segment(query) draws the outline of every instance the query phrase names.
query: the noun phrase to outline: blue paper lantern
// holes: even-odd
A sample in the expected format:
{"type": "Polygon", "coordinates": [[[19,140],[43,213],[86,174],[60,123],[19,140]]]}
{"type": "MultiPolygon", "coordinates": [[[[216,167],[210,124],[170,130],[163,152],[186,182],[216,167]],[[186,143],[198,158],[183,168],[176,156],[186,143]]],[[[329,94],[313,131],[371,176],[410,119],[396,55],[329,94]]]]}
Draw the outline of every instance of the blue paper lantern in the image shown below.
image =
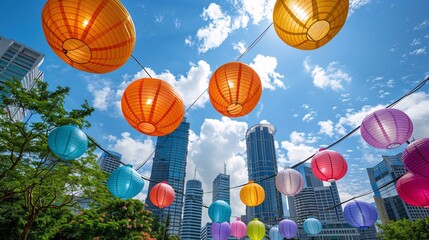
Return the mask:
{"type": "Polygon", "coordinates": [[[212,221],[212,222],[216,222],[220,223],[229,221],[231,214],[231,208],[229,205],[229,204],[222,200],[217,200],[210,205],[208,210],[209,216],[212,221]]]}
{"type": "Polygon", "coordinates": [[[214,240],[227,240],[230,235],[231,231],[231,230],[230,226],[228,222],[219,223],[215,222],[213,222],[211,229],[211,235],[213,239],[214,240]]]}
{"type": "Polygon", "coordinates": [[[304,221],[304,231],[309,234],[314,235],[320,233],[322,229],[322,225],[320,221],[314,218],[310,217],[304,221]]]}
{"type": "Polygon", "coordinates": [[[144,186],[144,182],[139,173],[132,168],[132,165],[124,165],[126,166],[121,166],[116,169],[110,176],[107,181],[107,186],[110,192],[115,196],[121,199],[128,199],[132,198],[141,192],[144,186]]]}
{"type": "Polygon", "coordinates": [[[282,240],[283,238],[280,233],[278,227],[278,225],[276,225],[270,229],[269,234],[270,240],[282,240]]]}
{"type": "Polygon", "coordinates": [[[279,230],[282,237],[287,239],[291,239],[295,237],[298,231],[298,227],[296,223],[292,220],[288,219],[283,219],[279,224],[279,230]]]}
{"type": "Polygon", "coordinates": [[[345,206],[344,211],[344,216],[348,223],[353,226],[359,228],[367,228],[375,224],[376,220],[377,222],[378,214],[376,208],[372,205],[366,202],[365,202],[357,200],[354,201],[349,203],[345,206]]]}
{"type": "Polygon", "coordinates": [[[48,145],[52,152],[57,155],[62,159],[67,160],[73,160],[80,157],[85,153],[87,149],[88,141],[86,134],[75,125],[68,125],[64,126],[58,127],[49,133],[48,140],[48,145]]]}

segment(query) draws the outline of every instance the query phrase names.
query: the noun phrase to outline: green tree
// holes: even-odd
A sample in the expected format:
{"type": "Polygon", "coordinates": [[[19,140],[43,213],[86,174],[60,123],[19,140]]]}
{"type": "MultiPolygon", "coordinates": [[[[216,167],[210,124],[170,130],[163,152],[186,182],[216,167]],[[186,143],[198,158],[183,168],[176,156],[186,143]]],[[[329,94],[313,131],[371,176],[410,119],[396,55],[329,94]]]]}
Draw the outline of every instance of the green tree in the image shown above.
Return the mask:
{"type": "Polygon", "coordinates": [[[403,219],[396,221],[392,221],[385,225],[378,224],[382,231],[378,236],[381,239],[416,240],[429,239],[429,218],[424,219],[419,219],[412,221],[408,219],[403,219]]]}

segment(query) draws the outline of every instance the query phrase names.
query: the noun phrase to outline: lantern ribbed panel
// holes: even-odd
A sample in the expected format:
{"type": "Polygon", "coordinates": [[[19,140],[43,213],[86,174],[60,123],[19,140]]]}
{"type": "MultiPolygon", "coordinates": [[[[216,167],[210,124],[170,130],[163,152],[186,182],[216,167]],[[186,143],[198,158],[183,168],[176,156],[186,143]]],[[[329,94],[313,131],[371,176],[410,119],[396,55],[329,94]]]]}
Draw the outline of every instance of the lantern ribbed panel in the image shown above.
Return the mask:
{"type": "Polygon", "coordinates": [[[149,196],[151,202],[156,206],[161,209],[169,206],[173,203],[175,197],[175,193],[173,188],[168,184],[164,182],[163,182],[156,184],[151,190],[149,196]]]}
{"type": "Polygon", "coordinates": [[[306,233],[314,235],[320,233],[322,230],[322,225],[320,221],[314,218],[309,218],[305,220],[303,226],[306,233]]]}
{"type": "Polygon", "coordinates": [[[260,205],[265,199],[265,192],[263,188],[258,184],[257,184],[252,181],[248,181],[250,182],[241,188],[240,193],[240,198],[241,200],[246,206],[253,207],[260,205]]]}
{"type": "Polygon", "coordinates": [[[70,125],[58,127],[49,133],[48,140],[48,145],[52,152],[57,155],[62,159],[67,160],[73,160],[80,157],[86,152],[87,148],[88,142],[86,134],[77,127],[70,125]]]}
{"type": "Polygon", "coordinates": [[[213,223],[214,222],[219,222],[217,223],[225,222],[229,221],[229,220],[231,216],[231,208],[229,205],[229,204],[222,200],[217,200],[210,205],[208,210],[209,216],[213,223]]]}
{"type": "Polygon", "coordinates": [[[43,9],[42,16],[42,23],[43,29],[47,42],[55,53],[64,61],[71,66],[77,69],[93,73],[106,73],[115,70],[123,65],[131,55],[134,48],[136,38],[134,26],[133,22],[128,12],[119,0],[93,0],[89,1],[75,0],[48,0],[43,9]]]}
{"type": "Polygon", "coordinates": [[[107,186],[110,192],[115,196],[121,199],[129,199],[134,197],[141,192],[144,186],[144,182],[139,173],[132,168],[132,165],[124,165],[126,166],[121,166],[116,169],[109,177],[107,181],[107,186]]]}
{"type": "Polygon", "coordinates": [[[232,62],[225,64],[218,68],[211,77],[208,90],[211,102],[214,108],[220,113],[225,116],[232,117],[238,117],[246,115],[255,108],[262,94],[262,86],[261,81],[257,73],[252,68],[245,64],[238,62],[232,62]]]}
{"type": "Polygon", "coordinates": [[[265,225],[256,218],[250,222],[247,226],[247,233],[248,237],[252,240],[260,240],[264,238],[265,234],[265,225]]]}
{"type": "Polygon", "coordinates": [[[296,223],[292,220],[288,219],[283,219],[279,224],[279,229],[281,236],[287,239],[291,239],[295,237],[298,231],[298,227],[296,223]]]}
{"type": "Polygon", "coordinates": [[[423,207],[425,208],[429,208],[429,178],[419,176],[412,173],[408,172],[397,181],[396,186],[397,191],[400,198],[410,205],[415,206],[423,207]]]}
{"type": "Polygon", "coordinates": [[[283,240],[283,237],[281,236],[277,225],[273,227],[269,230],[269,234],[270,240],[283,240]]]}
{"type": "Polygon", "coordinates": [[[235,237],[236,238],[242,238],[246,236],[247,228],[244,222],[241,221],[240,218],[236,218],[238,219],[232,223],[231,224],[231,236],[235,237]]]}
{"type": "Polygon", "coordinates": [[[161,80],[153,78],[142,78],[131,83],[124,92],[122,97],[121,106],[124,117],[131,126],[138,131],[151,136],[164,136],[174,131],[180,124],[184,115],[184,107],[182,99],[170,84],[161,80]]]}
{"type": "Polygon", "coordinates": [[[420,175],[424,177],[429,177],[429,138],[423,138],[413,142],[407,146],[403,152],[402,157],[403,162],[405,167],[411,172],[415,174],[420,175]]]}
{"type": "Polygon", "coordinates": [[[374,225],[377,220],[378,216],[376,208],[370,204],[362,201],[356,200],[354,201],[349,203],[345,206],[344,211],[344,216],[348,223],[353,226],[359,228],[367,228],[374,225]]]}
{"type": "Polygon", "coordinates": [[[338,180],[345,176],[347,172],[348,167],[347,163],[341,154],[334,151],[328,150],[323,150],[313,156],[311,164],[311,168],[313,173],[317,178],[321,180],[330,182],[338,180]]]}
{"type": "Polygon", "coordinates": [[[293,196],[301,192],[304,186],[304,180],[301,174],[297,171],[293,169],[288,168],[280,171],[275,178],[275,182],[277,190],[283,194],[287,196],[293,196]]]}
{"type": "Polygon", "coordinates": [[[411,137],[413,130],[413,124],[411,120],[408,115],[401,111],[397,109],[390,109],[381,109],[374,112],[366,116],[362,122],[360,129],[362,137],[368,144],[376,148],[389,149],[398,147],[402,144],[406,142],[411,137]]]}
{"type": "Polygon", "coordinates": [[[230,225],[226,222],[219,223],[217,222],[213,222],[211,228],[211,235],[213,238],[213,240],[227,240],[230,235],[231,231],[230,225]]]}
{"type": "Polygon", "coordinates": [[[309,50],[316,49],[324,45],[334,38],[337,33],[341,30],[347,18],[349,5],[349,0],[277,0],[273,10],[273,21],[275,30],[278,36],[287,44],[293,47],[304,50],[309,50]]]}

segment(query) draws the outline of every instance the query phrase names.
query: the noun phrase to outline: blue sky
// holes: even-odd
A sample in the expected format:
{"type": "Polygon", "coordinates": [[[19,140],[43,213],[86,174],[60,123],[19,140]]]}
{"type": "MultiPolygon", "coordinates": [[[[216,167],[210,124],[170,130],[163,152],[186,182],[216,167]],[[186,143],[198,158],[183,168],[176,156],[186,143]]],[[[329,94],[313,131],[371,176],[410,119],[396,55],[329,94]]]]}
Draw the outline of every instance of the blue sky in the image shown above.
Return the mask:
{"type": "MultiPolygon", "coordinates": [[[[210,191],[213,180],[226,163],[232,186],[247,182],[244,135],[247,128],[261,122],[269,122],[277,128],[276,138],[279,168],[293,164],[316,152],[319,148],[330,144],[358,125],[367,113],[384,106],[399,98],[429,74],[429,18],[427,14],[429,2],[425,0],[414,0],[411,4],[406,1],[351,0],[349,16],[343,28],[331,42],[317,50],[305,51],[292,48],[282,42],[271,27],[260,42],[240,60],[257,70],[263,82],[263,95],[258,105],[248,116],[232,119],[223,117],[215,111],[208,100],[208,95],[204,95],[186,115],[191,127],[187,171],[187,178],[193,178],[194,168],[197,168],[197,178],[201,180],[205,191],[210,191]]],[[[151,75],[170,82],[181,94],[187,106],[206,89],[211,75],[219,66],[235,60],[240,54],[271,22],[274,0],[228,0],[212,2],[204,0],[161,1],[137,1],[123,0],[123,5],[128,9],[136,28],[137,40],[133,54],[147,68],[151,75]]],[[[41,13],[45,1],[3,0],[0,4],[3,20],[0,24],[0,35],[18,41],[46,55],[41,69],[45,72],[45,79],[53,89],[56,85],[71,86],[71,94],[66,100],[66,108],[76,108],[87,98],[96,109],[90,120],[94,126],[84,131],[97,140],[102,146],[123,153],[123,161],[138,165],[153,151],[157,139],[140,134],[129,126],[123,117],[119,107],[122,91],[133,80],[146,75],[132,58],[122,67],[112,73],[97,75],[79,71],[66,65],[52,52],[45,40],[41,25],[41,13]]],[[[370,189],[366,169],[375,165],[380,159],[381,154],[398,154],[404,147],[388,151],[377,150],[365,144],[358,133],[332,148],[344,155],[349,165],[349,173],[338,182],[341,199],[346,200],[350,197],[370,189]]],[[[428,137],[429,101],[428,87],[425,86],[417,93],[405,99],[397,107],[407,112],[413,121],[415,129],[413,138],[428,137]]],[[[239,190],[231,190],[233,215],[244,214],[244,206],[239,200],[239,190]]],[[[151,161],[142,170],[143,175],[150,176],[151,161]]],[[[206,195],[204,200],[207,205],[211,202],[211,195],[206,195]]],[[[148,183],[139,197],[145,198],[148,183]]],[[[372,196],[368,195],[364,200],[372,201],[372,196]]]]}

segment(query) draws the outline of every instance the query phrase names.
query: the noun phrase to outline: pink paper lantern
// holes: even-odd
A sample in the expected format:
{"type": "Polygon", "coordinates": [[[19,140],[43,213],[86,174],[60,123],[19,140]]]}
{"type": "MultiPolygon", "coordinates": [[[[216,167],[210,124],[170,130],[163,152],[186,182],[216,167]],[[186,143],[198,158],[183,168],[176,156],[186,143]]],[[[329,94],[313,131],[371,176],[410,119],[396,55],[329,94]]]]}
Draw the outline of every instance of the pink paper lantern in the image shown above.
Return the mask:
{"type": "Polygon", "coordinates": [[[362,122],[360,129],[363,139],[370,145],[377,148],[386,149],[390,149],[398,147],[402,144],[406,142],[411,136],[413,131],[413,125],[411,120],[408,115],[401,111],[397,109],[388,108],[378,110],[366,116],[362,122]]]}
{"type": "Polygon", "coordinates": [[[287,196],[293,196],[301,192],[304,186],[304,180],[301,174],[297,171],[293,169],[289,168],[282,170],[277,174],[275,178],[275,182],[277,190],[283,194],[287,196]]]}
{"type": "Polygon", "coordinates": [[[420,175],[424,177],[429,177],[429,138],[423,138],[413,142],[407,146],[403,152],[402,157],[403,162],[405,167],[411,172],[415,174],[420,175]]]}
{"type": "Polygon", "coordinates": [[[247,231],[247,227],[245,223],[240,220],[242,219],[238,218],[232,223],[231,224],[231,236],[235,237],[236,238],[242,238],[246,236],[247,231]]]}
{"type": "Polygon", "coordinates": [[[396,186],[397,191],[400,198],[410,205],[415,206],[423,207],[425,208],[429,208],[429,178],[422,177],[409,172],[404,175],[397,181],[396,186]]]}
{"type": "Polygon", "coordinates": [[[313,173],[315,177],[323,181],[333,182],[340,179],[345,176],[348,168],[347,162],[345,160],[342,155],[334,151],[328,150],[320,149],[319,153],[313,156],[311,164],[311,168],[313,173]]]}

